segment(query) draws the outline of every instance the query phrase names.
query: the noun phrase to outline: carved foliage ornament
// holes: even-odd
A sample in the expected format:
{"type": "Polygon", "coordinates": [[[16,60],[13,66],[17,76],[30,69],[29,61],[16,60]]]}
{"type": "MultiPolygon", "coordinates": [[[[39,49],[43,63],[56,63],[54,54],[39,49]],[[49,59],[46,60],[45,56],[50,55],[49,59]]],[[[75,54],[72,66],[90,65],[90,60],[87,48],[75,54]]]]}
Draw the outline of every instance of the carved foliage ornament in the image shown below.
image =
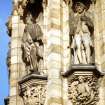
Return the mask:
{"type": "Polygon", "coordinates": [[[44,105],[46,92],[46,88],[45,85],[34,85],[36,86],[28,87],[27,87],[26,91],[23,92],[23,95],[24,105],[44,105]]]}
{"type": "Polygon", "coordinates": [[[68,90],[69,94],[69,98],[73,104],[74,105],[96,105],[96,104],[98,100],[98,91],[97,78],[93,76],[72,76],[71,78],[70,76],[69,83],[69,88],[68,90]]]}

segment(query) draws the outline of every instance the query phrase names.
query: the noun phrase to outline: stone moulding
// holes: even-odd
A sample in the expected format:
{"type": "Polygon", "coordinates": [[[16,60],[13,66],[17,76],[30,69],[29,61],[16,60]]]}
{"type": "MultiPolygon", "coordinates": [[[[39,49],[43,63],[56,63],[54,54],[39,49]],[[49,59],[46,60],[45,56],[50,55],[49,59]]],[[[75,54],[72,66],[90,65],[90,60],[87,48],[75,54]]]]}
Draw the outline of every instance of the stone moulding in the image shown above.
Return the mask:
{"type": "Polygon", "coordinates": [[[34,79],[38,79],[47,80],[47,75],[38,75],[33,73],[28,75],[27,75],[20,80],[19,81],[18,83],[21,84],[29,80],[34,79]]]}
{"type": "Polygon", "coordinates": [[[104,74],[98,70],[96,66],[92,65],[73,65],[72,64],[71,69],[67,70],[66,72],[62,72],[61,74],[63,77],[67,77],[77,71],[84,71],[82,72],[87,71],[93,72],[95,75],[101,76],[105,75],[104,74]]]}

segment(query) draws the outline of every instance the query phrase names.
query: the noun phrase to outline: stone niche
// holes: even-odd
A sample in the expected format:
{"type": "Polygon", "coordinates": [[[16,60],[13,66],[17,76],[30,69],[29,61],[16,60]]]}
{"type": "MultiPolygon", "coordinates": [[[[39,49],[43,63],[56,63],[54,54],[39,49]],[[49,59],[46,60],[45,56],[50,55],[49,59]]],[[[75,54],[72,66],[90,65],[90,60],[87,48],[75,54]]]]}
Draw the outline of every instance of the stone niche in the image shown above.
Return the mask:
{"type": "Polygon", "coordinates": [[[71,54],[71,60],[72,64],[93,64],[95,63],[95,59],[94,42],[94,3],[96,2],[89,0],[72,0],[72,5],[70,7],[69,19],[70,21],[69,25],[70,27],[70,38],[71,54]]]}
{"type": "Polygon", "coordinates": [[[43,11],[44,13],[43,4],[43,0],[37,0],[39,1],[34,0],[30,1],[27,1],[27,3],[24,7],[22,3],[19,4],[23,6],[23,16],[21,16],[21,18],[23,21],[25,26],[22,38],[22,46],[21,44],[22,52],[22,60],[24,64],[26,73],[27,74],[34,72],[35,74],[35,72],[40,74],[44,74],[44,33],[43,28],[44,30],[43,23],[44,25],[43,20],[44,20],[43,11]]]}
{"type": "Polygon", "coordinates": [[[97,37],[95,26],[95,5],[96,1],[94,0],[72,0],[72,4],[70,7],[69,15],[70,21],[69,25],[70,29],[70,39],[71,57],[71,66],[69,70],[64,73],[63,72],[63,76],[67,78],[68,82],[68,104],[73,105],[98,105],[100,104],[105,105],[101,102],[105,102],[102,100],[104,99],[102,96],[104,93],[101,92],[101,88],[102,88],[99,82],[104,75],[104,73],[98,71],[100,70],[96,67],[96,62],[95,62],[97,58],[95,54],[96,52],[97,54],[95,47],[97,46],[95,43],[95,37],[97,37]]]}
{"type": "MultiPolygon", "coordinates": [[[[39,19],[43,19],[43,0],[35,1],[37,0],[33,0],[29,2],[27,0],[27,4],[23,7],[24,9],[23,14],[23,18],[25,21],[25,17],[26,18],[28,13],[30,13],[32,16],[35,22],[36,20],[37,22],[42,20],[39,19]]],[[[21,5],[25,5],[23,4],[21,3],[21,5]]]]}
{"type": "Polygon", "coordinates": [[[20,86],[19,90],[19,94],[22,98],[24,103],[24,105],[44,105],[46,97],[46,91],[47,77],[46,76],[42,76],[34,74],[30,74],[32,75],[28,75],[21,80],[19,82],[19,88],[20,86]]]}

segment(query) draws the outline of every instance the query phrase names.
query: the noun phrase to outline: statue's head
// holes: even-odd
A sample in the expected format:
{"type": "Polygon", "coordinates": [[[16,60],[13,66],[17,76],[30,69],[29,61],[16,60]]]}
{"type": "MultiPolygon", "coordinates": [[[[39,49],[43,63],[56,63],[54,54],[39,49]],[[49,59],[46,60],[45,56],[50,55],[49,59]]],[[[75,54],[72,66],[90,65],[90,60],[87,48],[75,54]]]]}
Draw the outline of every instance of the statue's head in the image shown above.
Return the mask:
{"type": "Polygon", "coordinates": [[[83,76],[79,76],[78,78],[80,83],[83,83],[84,81],[84,77],[83,76]]]}
{"type": "Polygon", "coordinates": [[[26,24],[30,24],[35,23],[34,19],[31,13],[28,13],[25,19],[26,24]]]}
{"type": "Polygon", "coordinates": [[[84,11],[86,7],[85,6],[82,2],[76,2],[74,6],[75,12],[80,14],[84,11]]]}
{"type": "Polygon", "coordinates": [[[27,14],[26,19],[26,23],[28,24],[32,23],[32,18],[31,14],[27,14]]]}

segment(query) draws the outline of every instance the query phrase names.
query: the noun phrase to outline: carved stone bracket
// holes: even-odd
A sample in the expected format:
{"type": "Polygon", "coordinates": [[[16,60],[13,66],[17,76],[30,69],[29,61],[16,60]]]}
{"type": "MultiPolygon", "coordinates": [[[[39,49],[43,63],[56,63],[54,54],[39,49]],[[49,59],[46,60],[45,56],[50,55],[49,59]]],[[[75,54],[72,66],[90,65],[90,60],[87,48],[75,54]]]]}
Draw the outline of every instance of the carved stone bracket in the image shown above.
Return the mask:
{"type": "Polygon", "coordinates": [[[63,72],[60,74],[64,77],[68,77],[74,73],[78,72],[77,73],[79,72],[77,71],[82,72],[84,72],[85,71],[85,74],[87,70],[89,72],[91,72],[95,75],[99,76],[104,75],[104,74],[99,71],[96,67],[97,66],[91,65],[86,65],[88,64],[84,65],[81,65],[83,64],[79,65],[78,64],[76,65],[72,65],[70,69],[65,72],[63,72]]]}
{"type": "Polygon", "coordinates": [[[69,101],[73,104],[71,105],[97,105],[97,103],[99,100],[99,86],[98,81],[100,77],[102,74],[98,71],[96,67],[92,65],[72,65],[71,69],[68,71],[64,73],[63,72],[63,76],[68,78],[68,97],[69,101]]]}
{"type": "Polygon", "coordinates": [[[98,78],[93,75],[73,75],[69,78],[68,82],[69,82],[68,92],[69,96],[68,95],[70,101],[74,104],[72,105],[96,105],[96,104],[99,99],[98,94],[99,94],[98,89],[98,83],[97,85],[98,78]]]}
{"type": "Polygon", "coordinates": [[[46,96],[46,89],[47,77],[45,76],[40,76],[35,74],[31,74],[31,75],[26,76],[21,80],[19,82],[20,90],[19,88],[20,94],[20,95],[23,99],[24,103],[24,105],[44,105],[45,100],[46,96]]]}

